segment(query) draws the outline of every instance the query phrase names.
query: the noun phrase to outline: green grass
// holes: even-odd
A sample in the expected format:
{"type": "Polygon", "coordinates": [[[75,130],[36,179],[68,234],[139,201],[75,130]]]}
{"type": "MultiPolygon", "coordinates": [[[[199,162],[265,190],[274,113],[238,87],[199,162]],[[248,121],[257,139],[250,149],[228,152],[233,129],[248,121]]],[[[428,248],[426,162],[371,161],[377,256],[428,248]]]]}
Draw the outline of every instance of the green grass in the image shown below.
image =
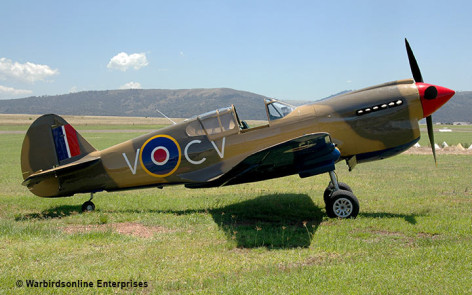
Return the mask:
{"type": "MultiPolygon", "coordinates": [[[[459,143],[467,148],[472,144],[472,126],[464,126],[458,125],[460,126],[446,125],[434,125],[435,130],[442,128],[447,128],[452,130],[452,132],[434,132],[435,142],[440,146],[444,141],[449,145],[456,145],[459,143]]],[[[422,146],[430,146],[429,139],[426,130],[426,125],[420,125],[420,128],[424,130],[420,139],[419,144],[422,146]]]]}
{"type": "Polygon", "coordinates": [[[157,130],[167,126],[169,125],[163,125],[141,124],[137,124],[121,125],[121,124],[102,126],[104,125],[91,125],[84,124],[80,125],[74,125],[74,126],[78,131],[85,130],[137,130],[135,131],[144,130],[157,130]]]}
{"type": "MultiPolygon", "coordinates": [[[[80,205],[89,198],[86,194],[69,198],[45,199],[33,196],[21,185],[20,152],[23,134],[0,134],[0,185],[0,293],[28,294],[37,291],[57,294],[70,293],[101,293],[122,292],[126,293],[293,294],[395,294],[402,293],[463,294],[472,292],[472,186],[471,177],[472,157],[467,155],[442,155],[438,157],[439,167],[435,168],[432,157],[424,155],[401,155],[390,159],[357,166],[354,171],[348,172],[344,162],[337,165],[339,180],[350,184],[360,201],[361,211],[356,220],[339,220],[326,218],[322,194],[329,178],[325,175],[302,179],[294,176],[257,183],[223,188],[192,190],[180,186],[113,193],[100,193],[95,195],[96,212],[80,214],[80,205]],[[14,286],[18,279],[77,281],[145,281],[150,285],[146,288],[49,288],[37,289],[14,286]],[[113,227],[125,223],[139,224],[148,229],[155,229],[149,237],[118,233],[113,227]],[[71,232],[67,229],[86,227],[90,230],[71,232]]],[[[141,134],[137,133],[83,133],[84,137],[100,149],[141,134]]]]}
{"type": "MultiPolygon", "coordinates": [[[[78,131],[89,130],[137,130],[135,131],[144,130],[158,130],[169,125],[163,125],[141,124],[132,124],[132,123],[128,125],[122,124],[105,125],[107,126],[92,124],[75,124],[74,126],[78,131]]],[[[19,125],[0,125],[0,131],[27,131],[30,125],[17,124],[19,125]]]]}

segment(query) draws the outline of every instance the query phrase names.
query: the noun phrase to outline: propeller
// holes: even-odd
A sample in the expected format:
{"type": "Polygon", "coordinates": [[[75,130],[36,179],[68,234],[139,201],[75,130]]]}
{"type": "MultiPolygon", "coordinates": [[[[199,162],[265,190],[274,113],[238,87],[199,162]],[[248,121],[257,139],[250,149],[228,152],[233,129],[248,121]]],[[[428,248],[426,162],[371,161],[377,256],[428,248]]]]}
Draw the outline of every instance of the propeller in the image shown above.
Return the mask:
{"type": "Polygon", "coordinates": [[[437,167],[436,153],[435,150],[434,135],[433,128],[432,119],[431,115],[426,117],[427,127],[428,134],[430,142],[432,149],[434,160],[437,167]]]}
{"type": "MultiPolygon", "coordinates": [[[[408,56],[411,71],[415,82],[417,82],[424,83],[423,78],[417,62],[412,50],[406,38],[405,39],[405,44],[408,56]]],[[[426,117],[427,128],[429,139],[431,146],[435,163],[437,167],[436,153],[435,150],[434,135],[432,119],[431,115],[430,115],[426,117]]]]}
{"type": "Polygon", "coordinates": [[[409,43],[405,37],[405,43],[409,61],[410,66],[413,77],[416,83],[417,82],[424,82],[417,62],[409,43]]]}

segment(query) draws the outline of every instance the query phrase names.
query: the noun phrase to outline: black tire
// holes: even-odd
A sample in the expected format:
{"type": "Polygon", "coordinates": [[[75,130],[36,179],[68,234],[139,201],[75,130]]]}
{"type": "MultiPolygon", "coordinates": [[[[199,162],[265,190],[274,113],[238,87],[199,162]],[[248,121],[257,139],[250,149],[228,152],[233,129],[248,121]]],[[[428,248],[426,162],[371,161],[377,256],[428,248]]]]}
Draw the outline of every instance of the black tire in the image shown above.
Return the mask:
{"type": "Polygon", "coordinates": [[[93,202],[89,201],[87,201],[83,203],[82,208],[82,212],[91,212],[95,210],[95,206],[93,202]]]}
{"type": "MultiPolygon", "coordinates": [[[[323,195],[325,204],[327,204],[329,201],[331,195],[334,191],[334,184],[331,182],[329,182],[329,184],[327,188],[325,190],[323,195]]],[[[350,186],[345,183],[341,182],[338,182],[338,187],[339,185],[340,190],[344,190],[348,191],[352,193],[352,188],[351,190],[350,186]]]]}
{"type": "Polygon", "coordinates": [[[343,219],[352,218],[356,218],[359,212],[359,202],[355,195],[352,192],[344,190],[340,190],[333,192],[329,200],[326,204],[326,210],[328,217],[333,218],[339,218],[343,219]]]}

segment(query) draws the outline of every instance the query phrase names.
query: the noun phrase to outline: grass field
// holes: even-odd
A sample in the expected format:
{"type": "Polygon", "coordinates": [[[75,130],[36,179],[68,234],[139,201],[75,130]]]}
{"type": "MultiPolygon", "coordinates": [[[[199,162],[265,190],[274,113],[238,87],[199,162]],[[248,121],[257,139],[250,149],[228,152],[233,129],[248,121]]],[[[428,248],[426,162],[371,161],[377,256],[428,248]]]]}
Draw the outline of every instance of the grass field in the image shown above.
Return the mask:
{"type": "MultiPolygon", "coordinates": [[[[189,190],[180,186],[113,193],[100,193],[95,195],[96,212],[80,213],[80,205],[88,199],[87,195],[56,199],[44,199],[33,196],[21,185],[20,152],[23,134],[0,134],[0,185],[0,293],[28,294],[40,291],[50,293],[127,293],[294,294],[403,294],[410,293],[433,294],[459,294],[472,293],[472,155],[440,155],[438,169],[429,155],[401,155],[390,159],[357,166],[354,171],[348,172],[344,162],[337,165],[339,180],[350,184],[360,201],[361,212],[356,220],[339,220],[326,218],[322,194],[329,179],[324,175],[303,179],[294,176],[252,184],[214,189],[189,190]],[[95,287],[60,287],[38,288],[26,287],[26,280],[38,281],[93,282],[95,287]],[[146,283],[148,287],[96,287],[97,280],[119,282],[146,283]],[[17,280],[22,280],[24,286],[18,287],[17,280]]],[[[92,132],[97,129],[115,128],[107,125],[80,127],[88,132],[81,134],[99,150],[143,133],[138,129],[133,133],[112,133],[92,132]]],[[[4,125],[3,130],[22,130],[22,126],[4,125]]]]}
{"type": "MultiPolygon", "coordinates": [[[[435,143],[441,146],[442,143],[445,142],[449,145],[456,145],[460,143],[463,147],[468,148],[472,143],[472,126],[464,126],[438,125],[434,125],[435,135],[435,143]],[[438,132],[438,130],[445,128],[449,129],[453,132],[438,132]]],[[[430,146],[425,125],[420,125],[423,133],[419,142],[421,146],[430,146]]]]}

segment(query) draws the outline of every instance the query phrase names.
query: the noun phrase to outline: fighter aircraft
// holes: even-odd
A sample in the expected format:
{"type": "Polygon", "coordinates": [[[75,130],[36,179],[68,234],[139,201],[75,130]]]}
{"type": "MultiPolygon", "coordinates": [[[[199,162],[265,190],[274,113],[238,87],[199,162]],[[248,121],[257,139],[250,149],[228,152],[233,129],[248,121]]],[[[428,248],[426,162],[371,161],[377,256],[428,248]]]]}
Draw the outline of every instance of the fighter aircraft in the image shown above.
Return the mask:
{"type": "Polygon", "coordinates": [[[77,193],[90,193],[90,199],[83,204],[82,211],[93,211],[95,206],[91,201],[95,192],[112,191],[183,184],[188,188],[205,188],[241,184],[297,174],[302,178],[325,173],[329,173],[330,181],[324,193],[327,216],[335,218],[355,218],[359,212],[359,202],[348,185],[338,181],[335,171],[335,164],[344,159],[351,170],[358,164],[394,156],[413,146],[420,138],[419,120],[426,118],[428,132],[435,161],[434,138],[431,115],[454,95],[455,91],[442,87],[424,83],[418,65],[406,38],[405,43],[413,79],[400,80],[370,87],[297,107],[272,99],[265,99],[265,110],[268,119],[266,125],[250,127],[245,121],[241,121],[234,105],[200,115],[100,151],[95,149],[69,124],[59,116],[50,114],[39,117],[30,127],[23,142],[21,157],[23,184],[34,194],[41,197],[60,197],[71,196],[77,193]]]}

